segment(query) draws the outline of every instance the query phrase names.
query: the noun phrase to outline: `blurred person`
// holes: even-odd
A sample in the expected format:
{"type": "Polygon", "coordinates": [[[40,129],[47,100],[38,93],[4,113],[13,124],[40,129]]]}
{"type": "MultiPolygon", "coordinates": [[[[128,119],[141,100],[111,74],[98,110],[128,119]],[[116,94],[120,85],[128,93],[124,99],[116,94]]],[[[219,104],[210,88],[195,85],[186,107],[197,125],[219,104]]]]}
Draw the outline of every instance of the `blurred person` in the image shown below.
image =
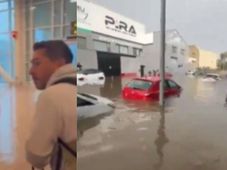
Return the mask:
{"type": "Polygon", "coordinates": [[[77,66],[78,71],[81,71],[82,70],[82,66],[80,62],[79,63],[78,61],[77,66]]]}
{"type": "Polygon", "coordinates": [[[33,57],[31,61],[32,66],[30,70],[30,74],[37,89],[43,90],[38,99],[36,107],[36,110],[32,124],[30,135],[26,143],[26,158],[34,168],[42,169],[49,164],[52,170],[76,170],[76,138],[77,134],[76,99],[76,70],[72,64],[73,56],[67,45],[62,40],[54,40],[52,41],[44,41],[33,44],[33,57]]]}

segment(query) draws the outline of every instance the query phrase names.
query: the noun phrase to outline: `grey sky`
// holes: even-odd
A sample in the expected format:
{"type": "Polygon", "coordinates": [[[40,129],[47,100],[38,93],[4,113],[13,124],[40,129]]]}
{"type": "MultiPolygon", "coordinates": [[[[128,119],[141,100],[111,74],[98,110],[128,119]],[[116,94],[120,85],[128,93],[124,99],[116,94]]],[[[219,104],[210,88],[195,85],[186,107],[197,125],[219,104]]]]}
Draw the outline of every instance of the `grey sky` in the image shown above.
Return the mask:
{"type": "MultiPolygon", "coordinates": [[[[167,20],[166,25],[167,29],[177,29],[183,37],[188,44],[195,44],[204,49],[216,52],[220,52],[227,51],[227,0],[167,0],[167,20]]],[[[145,24],[148,32],[160,30],[160,0],[89,0],[95,3],[100,5],[138,21],[145,24]]]]}

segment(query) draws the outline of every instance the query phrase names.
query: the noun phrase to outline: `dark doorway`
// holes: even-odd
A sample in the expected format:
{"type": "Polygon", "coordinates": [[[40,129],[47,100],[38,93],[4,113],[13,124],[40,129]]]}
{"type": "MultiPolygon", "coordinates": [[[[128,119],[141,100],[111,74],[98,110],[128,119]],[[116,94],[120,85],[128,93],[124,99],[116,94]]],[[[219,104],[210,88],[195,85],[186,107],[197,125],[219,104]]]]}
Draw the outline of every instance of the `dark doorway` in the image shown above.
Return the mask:
{"type": "Polygon", "coordinates": [[[121,72],[121,68],[120,55],[118,54],[103,52],[101,52],[97,51],[98,63],[98,69],[104,72],[105,76],[120,76],[121,72]]]}

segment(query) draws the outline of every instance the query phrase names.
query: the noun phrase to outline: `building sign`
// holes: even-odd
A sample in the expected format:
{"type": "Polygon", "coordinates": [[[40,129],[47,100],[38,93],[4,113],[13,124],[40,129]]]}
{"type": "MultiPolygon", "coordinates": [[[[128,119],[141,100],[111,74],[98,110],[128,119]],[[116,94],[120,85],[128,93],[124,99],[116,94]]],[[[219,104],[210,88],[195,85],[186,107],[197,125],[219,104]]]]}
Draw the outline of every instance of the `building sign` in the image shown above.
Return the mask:
{"type": "Polygon", "coordinates": [[[77,17],[78,22],[83,23],[85,23],[87,19],[89,14],[88,13],[85,6],[81,6],[80,4],[77,5],[77,9],[78,19],[77,17]]]}
{"type": "Polygon", "coordinates": [[[153,34],[149,34],[149,36],[146,34],[144,25],[133,20],[123,16],[119,14],[109,10],[101,6],[95,4],[91,2],[83,0],[81,0],[77,2],[77,24],[78,28],[92,31],[98,33],[99,33],[113,37],[122,39],[126,40],[143,44],[149,43],[153,43],[153,34]]]}
{"type": "Polygon", "coordinates": [[[121,32],[121,33],[136,37],[136,31],[134,26],[132,25],[128,25],[127,22],[119,20],[119,21],[116,19],[110,16],[106,15],[105,18],[105,24],[106,28],[116,32],[121,32]]]}

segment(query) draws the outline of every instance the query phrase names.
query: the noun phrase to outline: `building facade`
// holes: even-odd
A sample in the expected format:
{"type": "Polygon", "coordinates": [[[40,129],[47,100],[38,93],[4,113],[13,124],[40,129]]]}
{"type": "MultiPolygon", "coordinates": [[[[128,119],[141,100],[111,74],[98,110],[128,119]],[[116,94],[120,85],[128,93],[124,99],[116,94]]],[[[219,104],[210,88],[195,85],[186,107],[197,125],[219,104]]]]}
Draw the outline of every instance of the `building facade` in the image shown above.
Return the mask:
{"type": "MultiPolygon", "coordinates": [[[[155,70],[159,69],[160,51],[160,32],[155,32],[147,33],[146,30],[145,25],[107,9],[88,1],[82,0],[78,2],[77,9],[78,39],[78,60],[83,66],[83,68],[96,68],[102,70],[107,75],[121,75],[139,73],[141,66],[145,67],[145,73],[151,70],[155,70]]],[[[166,51],[166,68],[172,72],[182,71],[186,65],[187,48],[187,44],[176,30],[167,30],[166,51]]]]}
{"type": "Polygon", "coordinates": [[[206,67],[212,69],[217,69],[217,62],[219,58],[219,55],[213,52],[204,50],[203,49],[199,49],[199,66],[200,68],[204,68],[206,67]]]}
{"type": "Polygon", "coordinates": [[[114,75],[116,76],[118,75],[132,73],[139,69],[138,58],[142,56],[143,50],[144,45],[153,43],[153,33],[147,34],[144,25],[100,6],[88,1],[79,1],[77,7],[77,16],[78,34],[77,38],[78,46],[78,60],[83,66],[83,68],[96,68],[102,70],[108,76],[114,75]]]}
{"type": "Polygon", "coordinates": [[[194,69],[199,68],[199,49],[194,45],[189,45],[189,53],[188,51],[189,57],[188,55],[189,59],[188,57],[189,66],[189,69],[192,70],[196,70],[194,69]]]}
{"type": "Polygon", "coordinates": [[[217,69],[217,63],[219,58],[219,54],[215,53],[214,52],[202,49],[194,45],[190,45],[189,48],[189,56],[190,66],[191,70],[194,70],[198,68],[202,68],[217,69]]]}
{"type": "MultiPolygon", "coordinates": [[[[165,50],[166,48],[165,55],[165,59],[166,71],[173,73],[184,73],[188,66],[188,60],[187,62],[188,54],[188,46],[187,44],[177,30],[167,30],[166,33],[166,45],[165,50]]],[[[154,70],[158,70],[160,67],[160,46],[161,42],[160,37],[160,31],[156,32],[154,32],[154,39],[153,43],[145,46],[143,46],[143,52],[144,52],[140,58],[140,63],[145,66],[146,71],[154,70]]]]}

